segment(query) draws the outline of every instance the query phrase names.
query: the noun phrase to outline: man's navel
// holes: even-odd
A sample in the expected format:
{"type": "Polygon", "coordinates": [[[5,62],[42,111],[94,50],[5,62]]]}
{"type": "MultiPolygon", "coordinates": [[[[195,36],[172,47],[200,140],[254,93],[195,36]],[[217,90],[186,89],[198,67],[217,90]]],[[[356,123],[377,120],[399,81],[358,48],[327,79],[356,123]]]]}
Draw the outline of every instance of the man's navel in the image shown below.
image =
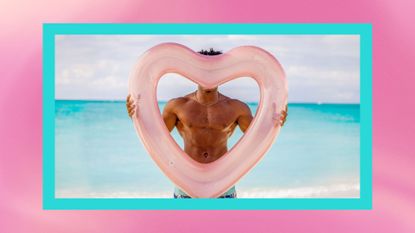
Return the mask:
{"type": "Polygon", "coordinates": [[[208,158],[209,157],[209,153],[207,152],[205,152],[202,154],[204,158],[208,158]]]}

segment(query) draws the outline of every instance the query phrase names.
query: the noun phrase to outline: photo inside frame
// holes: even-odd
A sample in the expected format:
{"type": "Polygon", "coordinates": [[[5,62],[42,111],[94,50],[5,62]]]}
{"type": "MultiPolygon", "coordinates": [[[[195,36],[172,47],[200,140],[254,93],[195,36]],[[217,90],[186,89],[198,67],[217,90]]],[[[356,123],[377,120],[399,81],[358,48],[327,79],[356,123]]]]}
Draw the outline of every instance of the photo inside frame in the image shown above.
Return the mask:
{"type": "MultiPolygon", "coordinates": [[[[55,170],[55,197],[60,198],[171,198],[175,186],[160,170],[149,155],[135,129],[126,109],[126,100],[128,93],[128,77],[139,56],[153,46],[166,42],[175,42],[187,46],[196,52],[202,49],[215,48],[225,53],[231,49],[243,45],[257,46],[269,52],[281,63],[288,81],[288,118],[278,137],[260,163],[236,184],[239,198],[360,198],[360,41],[358,35],[57,35],[55,43],[55,170]]],[[[161,114],[167,101],[196,91],[198,85],[177,74],[169,73],[161,78],[157,88],[158,106],[161,114]]],[[[219,92],[231,98],[241,100],[249,106],[254,117],[258,106],[259,96],[258,84],[249,77],[241,77],[219,86],[219,92]]],[[[243,135],[237,126],[228,141],[228,149],[232,148],[243,135]]],[[[183,148],[183,139],[175,128],[171,134],[179,146],[183,148]]]]}

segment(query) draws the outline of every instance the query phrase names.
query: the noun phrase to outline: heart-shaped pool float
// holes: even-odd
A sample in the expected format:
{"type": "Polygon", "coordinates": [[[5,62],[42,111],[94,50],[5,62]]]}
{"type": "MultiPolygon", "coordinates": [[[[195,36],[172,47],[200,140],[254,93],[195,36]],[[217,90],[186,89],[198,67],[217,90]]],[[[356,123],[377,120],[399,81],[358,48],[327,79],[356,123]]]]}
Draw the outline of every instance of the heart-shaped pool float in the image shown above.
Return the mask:
{"type": "Polygon", "coordinates": [[[287,102],[288,90],[284,72],[281,66],[274,56],[259,47],[251,46],[240,46],[220,55],[208,56],[197,53],[182,45],[175,43],[164,43],[155,46],[146,51],[139,59],[130,75],[129,82],[129,92],[136,103],[136,111],[132,118],[136,129],[150,155],[165,175],[176,185],[192,197],[199,198],[211,198],[218,197],[229,189],[261,160],[272,144],[280,130],[279,117],[287,102]],[[239,77],[250,77],[257,81],[260,91],[260,100],[256,115],[243,136],[225,155],[215,161],[205,164],[195,161],[181,149],[171,136],[163,121],[157,102],[157,86],[160,79],[165,73],[177,73],[206,88],[212,88],[239,77]]]}

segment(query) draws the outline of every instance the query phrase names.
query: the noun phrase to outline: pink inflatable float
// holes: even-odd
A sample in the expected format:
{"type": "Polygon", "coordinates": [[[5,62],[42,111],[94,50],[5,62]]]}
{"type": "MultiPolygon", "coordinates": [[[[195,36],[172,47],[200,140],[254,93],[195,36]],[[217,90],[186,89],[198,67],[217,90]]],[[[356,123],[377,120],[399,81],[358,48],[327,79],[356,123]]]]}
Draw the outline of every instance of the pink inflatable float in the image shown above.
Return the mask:
{"type": "Polygon", "coordinates": [[[165,175],[181,189],[191,196],[197,198],[211,198],[218,197],[229,189],[261,160],[280,131],[279,116],[287,103],[288,90],[284,72],[278,61],[269,52],[254,46],[243,46],[235,48],[224,54],[213,56],[207,56],[199,54],[184,46],[176,43],[164,43],[153,47],[144,53],[136,64],[129,78],[129,92],[133,98],[137,108],[135,114],[132,118],[136,129],[150,155],[165,175]],[[177,73],[207,88],[212,88],[239,77],[251,77],[257,82],[260,89],[260,102],[255,116],[248,129],[235,146],[219,159],[211,163],[203,164],[192,159],[181,149],[171,136],[163,121],[157,102],[157,87],[159,79],[166,73],[177,73]]]}

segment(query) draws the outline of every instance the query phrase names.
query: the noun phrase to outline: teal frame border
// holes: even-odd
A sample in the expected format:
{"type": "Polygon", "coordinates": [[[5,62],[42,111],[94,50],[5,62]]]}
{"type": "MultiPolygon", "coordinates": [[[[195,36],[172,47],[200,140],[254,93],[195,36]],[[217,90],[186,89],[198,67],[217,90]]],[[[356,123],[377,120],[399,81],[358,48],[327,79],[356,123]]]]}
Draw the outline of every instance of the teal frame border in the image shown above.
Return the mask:
{"type": "Polygon", "coordinates": [[[43,209],[50,210],[198,210],[368,210],[372,209],[372,24],[275,24],[271,23],[257,24],[230,24],[196,23],[186,24],[176,23],[172,24],[162,23],[130,24],[78,24],[66,23],[62,24],[46,23],[43,27],[43,175],[43,209]],[[316,35],[328,34],[355,35],[360,35],[360,198],[251,198],[229,199],[182,199],[148,198],[55,198],[55,191],[55,56],[55,35],[74,35],[78,35],[147,34],[159,35],[166,34],[241,34],[316,35]]]}

